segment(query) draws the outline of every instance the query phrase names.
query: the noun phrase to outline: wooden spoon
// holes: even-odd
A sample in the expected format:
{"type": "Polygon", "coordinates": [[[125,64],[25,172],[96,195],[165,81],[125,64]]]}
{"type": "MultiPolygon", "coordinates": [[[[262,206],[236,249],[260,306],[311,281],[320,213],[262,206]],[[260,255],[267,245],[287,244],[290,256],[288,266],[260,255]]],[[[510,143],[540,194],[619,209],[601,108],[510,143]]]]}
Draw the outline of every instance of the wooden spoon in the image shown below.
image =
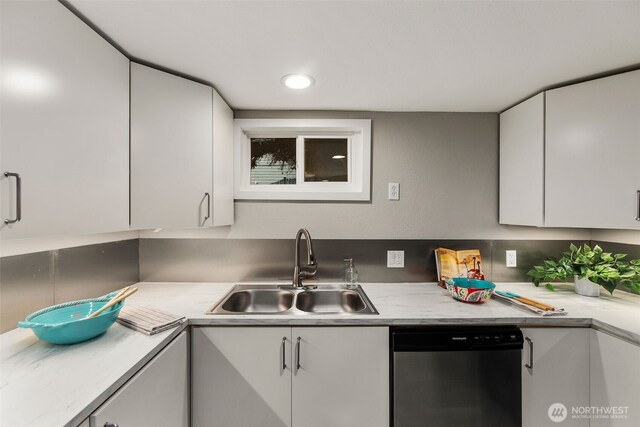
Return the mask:
{"type": "Polygon", "coordinates": [[[127,287],[122,290],[117,294],[106,304],[102,307],[96,311],[87,316],[86,318],[91,318],[95,317],[107,309],[130,296],[136,292],[139,289],[135,287],[127,287]]]}

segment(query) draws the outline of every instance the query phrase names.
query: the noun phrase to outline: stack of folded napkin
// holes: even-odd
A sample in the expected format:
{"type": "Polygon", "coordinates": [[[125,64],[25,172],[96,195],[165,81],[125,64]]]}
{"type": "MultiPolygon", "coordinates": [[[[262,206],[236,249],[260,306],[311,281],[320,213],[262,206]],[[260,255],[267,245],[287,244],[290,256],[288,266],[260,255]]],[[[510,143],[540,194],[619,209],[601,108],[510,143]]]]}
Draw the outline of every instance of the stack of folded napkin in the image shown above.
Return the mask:
{"type": "Polygon", "coordinates": [[[175,327],[179,325],[186,319],[183,315],[182,317],[148,306],[136,306],[130,307],[126,306],[121,309],[117,321],[123,325],[148,335],[153,335],[175,327]]]}

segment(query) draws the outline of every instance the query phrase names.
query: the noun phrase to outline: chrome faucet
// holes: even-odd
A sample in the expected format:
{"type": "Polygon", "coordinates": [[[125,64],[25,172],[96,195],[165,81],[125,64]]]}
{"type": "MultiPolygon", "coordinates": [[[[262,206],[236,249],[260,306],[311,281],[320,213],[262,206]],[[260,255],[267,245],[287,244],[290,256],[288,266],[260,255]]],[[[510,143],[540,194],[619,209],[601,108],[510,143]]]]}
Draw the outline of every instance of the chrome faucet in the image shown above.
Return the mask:
{"type": "Polygon", "coordinates": [[[302,228],[297,232],[295,240],[295,255],[294,260],[293,287],[300,288],[304,286],[301,284],[302,279],[308,279],[314,277],[317,271],[317,264],[313,250],[311,237],[307,229],[302,228]],[[300,241],[303,233],[305,237],[307,250],[307,265],[303,266],[300,266],[300,241]]]}

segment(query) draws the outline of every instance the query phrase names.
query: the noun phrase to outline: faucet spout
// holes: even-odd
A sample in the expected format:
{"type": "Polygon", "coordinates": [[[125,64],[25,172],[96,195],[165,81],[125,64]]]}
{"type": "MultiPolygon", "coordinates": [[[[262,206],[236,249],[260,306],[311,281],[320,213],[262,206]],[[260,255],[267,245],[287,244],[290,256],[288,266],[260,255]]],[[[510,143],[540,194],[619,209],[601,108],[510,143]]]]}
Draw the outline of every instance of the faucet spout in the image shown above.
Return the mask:
{"type": "Polygon", "coordinates": [[[293,284],[294,287],[302,287],[302,280],[314,277],[317,271],[317,262],[313,250],[311,237],[307,229],[302,228],[297,232],[295,240],[295,254],[294,261],[293,284]],[[307,264],[303,266],[300,265],[300,242],[303,234],[305,238],[307,251],[307,264]]]}

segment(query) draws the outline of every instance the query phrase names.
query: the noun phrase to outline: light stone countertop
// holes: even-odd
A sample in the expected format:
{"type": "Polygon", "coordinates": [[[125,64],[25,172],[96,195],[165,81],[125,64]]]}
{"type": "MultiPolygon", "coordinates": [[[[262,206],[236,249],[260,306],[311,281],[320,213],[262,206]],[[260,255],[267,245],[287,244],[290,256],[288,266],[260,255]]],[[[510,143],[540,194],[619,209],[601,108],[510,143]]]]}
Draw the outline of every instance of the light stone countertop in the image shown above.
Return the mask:
{"type": "MultiPolygon", "coordinates": [[[[464,325],[511,324],[526,327],[544,326],[555,327],[567,326],[592,327],[640,346],[640,297],[617,291],[611,296],[607,293],[596,299],[575,295],[572,286],[558,286],[556,293],[524,283],[499,283],[498,289],[511,291],[566,310],[569,315],[558,317],[543,317],[523,309],[493,299],[483,304],[466,304],[453,300],[446,291],[431,283],[362,284],[363,288],[380,315],[204,315],[205,311],[230,291],[231,283],[140,283],[138,292],[126,301],[131,305],[149,305],[188,317],[190,325],[238,325],[464,325]]],[[[81,422],[183,330],[185,326],[150,337],[116,324],[103,336],[87,342],[70,346],[55,346],[40,341],[28,330],[16,329],[0,335],[0,425],[9,427],[28,426],[76,426],[81,422]]]]}

